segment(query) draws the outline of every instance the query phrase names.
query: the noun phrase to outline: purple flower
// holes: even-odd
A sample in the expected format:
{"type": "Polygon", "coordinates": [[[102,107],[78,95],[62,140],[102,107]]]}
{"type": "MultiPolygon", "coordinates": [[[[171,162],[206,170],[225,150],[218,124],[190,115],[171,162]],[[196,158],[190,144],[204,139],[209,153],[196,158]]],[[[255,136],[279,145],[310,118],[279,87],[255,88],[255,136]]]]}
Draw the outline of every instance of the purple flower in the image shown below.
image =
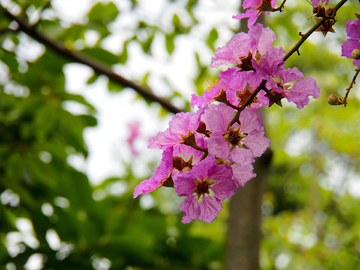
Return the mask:
{"type": "Polygon", "coordinates": [[[324,7],[322,6],[327,6],[329,2],[329,0],[321,1],[323,0],[311,0],[312,5],[315,7],[321,6],[324,7]]]}
{"type": "Polygon", "coordinates": [[[234,19],[238,19],[239,20],[245,18],[249,18],[248,23],[248,28],[250,28],[255,23],[257,19],[264,10],[268,15],[270,13],[267,11],[273,11],[275,7],[277,0],[244,0],[242,5],[244,10],[246,10],[246,13],[239,14],[235,16],[233,16],[234,19]]]}
{"type": "Polygon", "coordinates": [[[140,133],[140,122],[138,121],[134,121],[136,122],[129,122],[128,125],[127,123],[130,134],[126,141],[130,147],[132,155],[134,156],[138,156],[139,154],[134,145],[134,141],[139,137],[140,133]]]}
{"type": "Polygon", "coordinates": [[[179,173],[175,185],[175,189],[178,195],[187,197],[184,202],[181,203],[180,208],[184,213],[182,220],[183,223],[188,223],[194,220],[198,217],[199,220],[210,222],[214,221],[218,213],[222,208],[221,202],[227,198],[233,196],[237,188],[237,186],[233,178],[232,168],[226,164],[217,165],[216,160],[213,156],[209,156],[202,161],[198,163],[189,171],[183,173],[179,173]]]}
{"type": "Polygon", "coordinates": [[[189,137],[194,134],[198,127],[200,122],[200,118],[206,108],[207,107],[203,107],[198,109],[197,113],[191,113],[189,112],[185,113],[181,112],[173,116],[172,120],[169,123],[169,128],[163,132],[159,132],[154,139],[151,140],[148,146],[150,148],[156,148],[165,149],[169,147],[172,147],[179,144],[184,143],[184,137],[189,137]]]}
{"type": "Polygon", "coordinates": [[[222,65],[232,64],[237,63],[242,70],[254,70],[250,67],[246,65],[251,64],[251,59],[255,59],[257,51],[262,57],[270,49],[273,43],[277,39],[275,34],[269,27],[265,28],[260,24],[251,27],[248,34],[242,32],[235,35],[229,42],[229,43],[215,51],[215,55],[212,59],[211,63],[211,67],[218,67],[222,65]]]}
{"type": "Polygon", "coordinates": [[[275,73],[271,75],[272,79],[267,82],[266,87],[272,91],[281,95],[286,98],[289,102],[294,102],[299,110],[309,103],[309,96],[312,96],[314,98],[318,98],[322,95],[317,85],[315,80],[311,78],[302,78],[303,74],[295,67],[290,69],[278,69],[275,73]],[[296,81],[292,86],[289,84],[285,84],[292,82],[296,81]]]}
{"type": "Polygon", "coordinates": [[[232,166],[233,172],[233,177],[235,180],[238,187],[243,187],[249,180],[253,179],[256,175],[253,171],[253,166],[251,163],[247,164],[240,164],[235,162],[232,166]]]}
{"type": "Polygon", "coordinates": [[[203,96],[199,96],[192,94],[191,107],[198,105],[208,104],[216,100],[220,102],[225,92],[225,99],[229,101],[232,104],[236,106],[238,102],[237,101],[238,99],[235,93],[227,90],[234,81],[236,81],[239,76],[238,68],[234,67],[235,68],[230,68],[225,71],[221,71],[218,76],[219,80],[218,80],[203,93],[203,96]]]}
{"type": "Polygon", "coordinates": [[[347,35],[349,38],[342,45],[342,56],[355,59],[352,64],[357,67],[360,68],[360,21],[358,18],[357,20],[351,21],[347,21],[346,24],[346,29],[347,35]]]}
{"type": "Polygon", "coordinates": [[[270,140],[264,137],[263,125],[261,121],[261,116],[256,109],[248,108],[241,112],[239,119],[241,124],[236,123],[229,127],[229,125],[233,118],[236,112],[236,110],[222,103],[217,105],[213,105],[205,112],[204,119],[207,126],[211,132],[210,138],[208,140],[208,147],[209,153],[223,159],[228,160],[232,156],[237,162],[248,163],[253,162],[253,157],[257,157],[262,155],[270,144],[270,140]]]}
{"type": "Polygon", "coordinates": [[[171,147],[164,150],[160,164],[155,171],[154,175],[149,179],[142,181],[139,185],[135,187],[134,191],[133,198],[135,198],[141,194],[149,193],[150,192],[164,185],[166,181],[172,181],[171,175],[173,167],[173,148],[171,147]]]}

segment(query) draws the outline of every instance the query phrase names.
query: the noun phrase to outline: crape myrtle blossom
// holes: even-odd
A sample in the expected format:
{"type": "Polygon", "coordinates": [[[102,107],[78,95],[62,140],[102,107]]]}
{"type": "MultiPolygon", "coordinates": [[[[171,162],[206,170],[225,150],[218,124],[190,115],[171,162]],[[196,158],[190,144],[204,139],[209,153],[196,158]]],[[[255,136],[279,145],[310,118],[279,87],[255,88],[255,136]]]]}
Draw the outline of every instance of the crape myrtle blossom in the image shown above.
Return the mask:
{"type": "Polygon", "coordinates": [[[269,93],[265,95],[269,100],[269,107],[274,103],[276,103],[282,107],[281,99],[285,97],[288,101],[296,104],[298,109],[302,109],[309,101],[309,96],[315,98],[319,98],[321,94],[315,80],[311,78],[303,78],[304,76],[297,67],[286,69],[284,68],[285,62],[282,57],[287,53],[280,47],[276,48],[271,48],[266,56],[261,58],[260,61],[253,61],[253,65],[258,73],[263,79],[267,80],[266,87],[269,93]],[[293,85],[286,83],[291,83],[295,81],[293,85]]]}
{"type": "Polygon", "coordinates": [[[360,21],[358,18],[357,20],[349,21],[346,22],[346,32],[349,39],[346,40],[342,45],[342,56],[355,59],[352,64],[357,67],[360,68],[360,21]]]}
{"type": "MultiPolygon", "coordinates": [[[[162,186],[173,186],[173,184],[176,179],[178,173],[190,170],[197,163],[201,160],[203,156],[203,152],[197,150],[187,145],[182,144],[171,147],[166,148],[163,152],[162,157],[160,164],[155,171],[153,176],[149,179],[142,181],[135,189],[133,196],[135,198],[141,194],[148,193],[162,186]]],[[[206,148],[207,142],[203,139],[199,139],[197,144],[201,147],[206,148]]]]}
{"type": "Polygon", "coordinates": [[[263,28],[264,27],[260,24],[251,27],[248,33],[244,33],[242,32],[235,35],[229,42],[229,43],[215,51],[215,56],[212,58],[210,66],[215,68],[221,66],[221,65],[236,64],[243,70],[254,70],[250,67],[252,66],[248,67],[249,61],[256,58],[257,53],[261,56],[265,55],[271,47],[273,43],[276,39],[275,33],[269,28],[263,28]]]}
{"type": "Polygon", "coordinates": [[[173,117],[169,123],[169,128],[163,132],[159,132],[154,139],[151,140],[148,146],[148,148],[154,149],[155,148],[165,149],[185,142],[183,141],[192,136],[199,126],[200,120],[201,115],[203,114],[206,107],[200,107],[196,113],[189,113],[191,112],[184,113],[182,112],[175,115],[173,117]]]}
{"type": "Polygon", "coordinates": [[[244,12],[232,17],[235,19],[242,20],[240,19],[248,18],[248,28],[249,28],[253,25],[254,25],[257,19],[261,14],[264,10],[268,15],[270,11],[274,11],[277,0],[244,0],[242,6],[244,10],[246,10],[245,14],[244,12]]]}
{"type": "MultiPolygon", "coordinates": [[[[197,108],[196,112],[176,114],[171,120],[167,129],[160,133],[149,143],[149,148],[158,148],[163,150],[163,155],[159,166],[151,178],[141,182],[135,189],[134,198],[141,194],[150,192],[162,186],[173,186],[178,196],[186,197],[179,207],[184,213],[182,223],[188,223],[197,219],[208,222],[212,222],[222,208],[222,202],[233,195],[238,187],[240,188],[257,175],[253,172],[253,164],[256,158],[261,156],[270,145],[270,140],[265,137],[264,127],[261,121],[261,116],[257,109],[263,105],[271,106],[275,103],[281,106],[281,101],[284,97],[290,102],[294,102],[299,110],[309,103],[309,96],[317,98],[321,95],[315,80],[306,77],[296,68],[285,69],[285,63],[284,59],[286,52],[280,47],[272,47],[276,37],[274,32],[269,28],[265,28],[260,24],[255,25],[251,23],[249,33],[238,33],[224,46],[217,49],[211,61],[211,67],[234,64],[226,70],[221,71],[216,82],[207,89],[202,96],[192,95],[191,106],[197,108]]],[[[252,21],[261,12],[267,10],[273,10],[276,1],[268,0],[261,1],[251,0],[244,0],[244,8],[252,8],[243,17],[249,17],[252,21]]],[[[350,50],[353,56],[354,49],[359,49],[358,43],[360,38],[359,28],[352,30],[353,25],[349,23],[348,33],[351,45],[344,43],[343,48],[350,50]],[[356,48],[352,45],[354,40],[356,44],[356,48]]]]}
{"type": "Polygon", "coordinates": [[[140,122],[136,121],[134,122],[129,122],[128,125],[127,123],[130,134],[126,141],[130,147],[132,155],[134,156],[138,156],[139,154],[134,145],[134,141],[140,136],[140,122]]]}
{"type": "Polygon", "coordinates": [[[189,171],[183,173],[179,173],[174,186],[178,196],[186,196],[185,201],[181,203],[180,208],[184,213],[182,220],[183,223],[189,223],[197,218],[200,220],[208,222],[213,222],[222,208],[221,202],[234,195],[237,188],[237,186],[233,178],[232,168],[228,164],[217,165],[215,157],[209,156],[198,163],[189,171]]]}
{"type": "Polygon", "coordinates": [[[240,75],[238,67],[228,68],[226,71],[221,71],[218,77],[219,79],[204,92],[202,96],[197,96],[196,94],[192,94],[191,104],[190,104],[193,108],[197,105],[203,105],[208,104],[215,101],[227,100],[231,105],[238,106],[238,98],[236,94],[232,91],[228,91],[233,83],[239,79],[237,79],[240,75]]]}
{"type": "Polygon", "coordinates": [[[162,155],[162,158],[160,164],[155,171],[154,175],[149,179],[142,181],[134,190],[133,198],[135,198],[141,194],[149,193],[150,192],[162,186],[167,184],[168,181],[172,182],[171,174],[173,169],[173,149],[174,148],[170,147],[166,149],[165,149],[162,155]]]}
{"type": "Polygon", "coordinates": [[[222,103],[210,106],[208,110],[205,113],[203,119],[211,133],[211,135],[208,141],[208,147],[209,153],[223,159],[228,160],[232,157],[232,159],[242,163],[251,163],[254,157],[260,157],[270,145],[270,140],[264,136],[264,130],[260,114],[256,109],[248,108],[241,112],[239,119],[240,123],[236,123],[229,127],[229,124],[232,120],[236,112],[236,110],[222,103]]]}

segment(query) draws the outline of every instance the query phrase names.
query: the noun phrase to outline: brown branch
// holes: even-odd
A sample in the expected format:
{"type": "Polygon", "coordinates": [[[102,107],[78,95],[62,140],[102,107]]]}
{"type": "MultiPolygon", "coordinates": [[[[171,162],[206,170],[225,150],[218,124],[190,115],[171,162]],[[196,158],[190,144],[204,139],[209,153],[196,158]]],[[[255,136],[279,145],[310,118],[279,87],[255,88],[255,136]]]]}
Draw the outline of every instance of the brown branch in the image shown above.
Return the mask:
{"type": "Polygon", "coordinates": [[[236,114],[232,120],[229,124],[230,128],[235,122],[239,121],[239,117],[241,112],[245,109],[245,107],[249,105],[255,97],[260,91],[260,90],[265,89],[266,80],[263,80],[259,86],[254,91],[248,99],[243,103],[241,107],[236,110],[238,110],[236,114]]]}
{"type": "Polygon", "coordinates": [[[124,86],[129,87],[133,89],[138,93],[145,98],[152,100],[158,103],[169,111],[173,113],[177,113],[183,111],[173,105],[168,101],[155,95],[148,90],[130,81],[115,73],[109,68],[105,66],[87,58],[83,56],[79,53],[72,51],[68,49],[64,46],[54,41],[38,31],[33,27],[29,25],[23,20],[15,16],[5,9],[6,15],[12,20],[16,21],[19,25],[19,29],[25,33],[33,38],[49,47],[59,54],[66,57],[71,60],[88,66],[92,68],[95,72],[106,75],[110,79],[124,86]]]}
{"type": "Polygon", "coordinates": [[[273,11],[277,11],[282,12],[283,11],[286,0],[283,0],[283,1],[279,7],[274,9],[273,11]]]}
{"type": "Polygon", "coordinates": [[[359,67],[358,69],[357,67],[356,72],[349,87],[346,90],[346,94],[342,102],[341,103],[342,105],[343,103],[346,108],[347,103],[347,99],[350,92],[350,91],[353,87],[356,82],[357,76],[359,75],[360,71],[359,67]]]}
{"type": "MultiPolygon", "coordinates": [[[[321,26],[325,21],[329,19],[330,18],[323,18],[313,26],[309,31],[304,34],[301,34],[301,38],[297,44],[283,57],[283,60],[286,61],[294,52],[298,52],[299,56],[299,48],[311,34],[321,26]]],[[[337,11],[341,6],[347,2],[347,0],[341,0],[334,8],[335,11],[337,11]]]]}

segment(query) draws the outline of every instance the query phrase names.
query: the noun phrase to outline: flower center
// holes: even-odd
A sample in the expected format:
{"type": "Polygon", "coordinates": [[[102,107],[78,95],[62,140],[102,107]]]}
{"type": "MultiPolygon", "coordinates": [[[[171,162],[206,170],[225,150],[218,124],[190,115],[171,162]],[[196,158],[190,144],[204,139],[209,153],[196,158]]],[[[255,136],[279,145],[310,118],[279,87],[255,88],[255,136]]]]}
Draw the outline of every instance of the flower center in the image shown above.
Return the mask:
{"type": "Polygon", "coordinates": [[[205,194],[210,195],[210,188],[214,183],[215,185],[215,181],[211,180],[207,177],[206,178],[202,180],[200,179],[196,179],[196,185],[195,192],[197,196],[197,199],[200,199],[201,196],[205,194]]]}
{"type": "Polygon", "coordinates": [[[244,134],[240,133],[241,124],[237,128],[233,129],[231,128],[233,127],[229,127],[228,132],[229,133],[224,134],[223,137],[225,140],[229,141],[229,147],[231,150],[234,146],[238,145],[236,146],[242,147],[242,142],[240,141],[248,135],[245,132],[244,134]]]}

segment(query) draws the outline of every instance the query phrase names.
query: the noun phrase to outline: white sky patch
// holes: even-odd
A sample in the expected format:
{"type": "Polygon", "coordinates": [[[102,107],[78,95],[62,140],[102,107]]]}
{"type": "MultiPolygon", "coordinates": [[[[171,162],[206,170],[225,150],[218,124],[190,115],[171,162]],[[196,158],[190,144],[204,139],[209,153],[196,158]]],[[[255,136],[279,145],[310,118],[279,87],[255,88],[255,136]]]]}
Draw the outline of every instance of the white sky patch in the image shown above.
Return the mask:
{"type": "Polygon", "coordinates": [[[311,143],[313,134],[311,130],[308,130],[304,129],[298,132],[297,132],[289,138],[285,146],[285,152],[290,156],[298,156],[307,151],[311,143]]]}
{"type": "Polygon", "coordinates": [[[55,11],[56,15],[64,22],[69,24],[74,23],[80,23],[82,22],[84,17],[88,12],[91,7],[98,1],[92,0],[75,0],[77,1],[69,0],[54,0],[50,3],[55,11]]]}
{"type": "Polygon", "coordinates": [[[358,174],[351,173],[349,176],[348,183],[348,190],[351,195],[356,198],[360,198],[360,175],[358,174]]]}

